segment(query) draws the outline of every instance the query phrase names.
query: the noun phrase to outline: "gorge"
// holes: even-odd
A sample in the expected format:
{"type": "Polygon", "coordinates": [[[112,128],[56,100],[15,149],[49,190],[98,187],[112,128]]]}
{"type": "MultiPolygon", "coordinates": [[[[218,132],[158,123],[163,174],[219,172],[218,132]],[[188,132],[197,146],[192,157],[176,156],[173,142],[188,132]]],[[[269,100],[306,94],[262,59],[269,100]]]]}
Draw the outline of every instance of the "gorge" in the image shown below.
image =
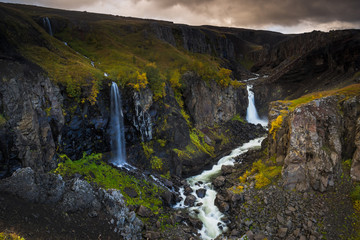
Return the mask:
{"type": "Polygon", "coordinates": [[[360,77],[360,31],[355,29],[297,34],[284,34],[268,31],[207,26],[190,26],[170,22],[46,8],[18,4],[0,3],[0,132],[0,237],[13,234],[29,239],[284,239],[357,239],[360,235],[360,161],[359,157],[360,77]]]}

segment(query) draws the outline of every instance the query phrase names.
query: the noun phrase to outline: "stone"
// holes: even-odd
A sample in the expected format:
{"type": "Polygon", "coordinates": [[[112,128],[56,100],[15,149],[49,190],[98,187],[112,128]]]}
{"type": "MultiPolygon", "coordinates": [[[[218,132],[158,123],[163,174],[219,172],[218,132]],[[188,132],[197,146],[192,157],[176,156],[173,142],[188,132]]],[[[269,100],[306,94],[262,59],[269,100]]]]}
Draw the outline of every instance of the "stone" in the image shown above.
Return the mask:
{"type": "Polygon", "coordinates": [[[187,186],[184,186],[184,195],[186,196],[190,195],[193,191],[193,190],[189,185],[185,185],[187,186]]]}
{"type": "Polygon", "coordinates": [[[248,238],[250,240],[254,240],[254,233],[250,230],[245,233],[245,234],[248,238]]]}
{"type": "Polygon", "coordinates": [[[136,198],[138,195],[139,194],[135,191],[136,190],[130,187],[125,187],[123,190],[128,196],[132,198],[136,198]]]}
{"type": "Polygon", "coordinates": [[[225,183],[225,177],[223,176],[219,176],[213,181],[213,185],[216,187],[220,187],[224,185],[225,183]]]}
{"type": "Polygon", "coordinates": [[[203,188],[201,189],[196,190],[196,193],[199,198],[204,198],[206,194],[206,189],[203,188]]]}
{"type": "Polygon", "coordinates": [[[232,173],[234,168],[233,166],[229,165],[222,165],[221,169],[222,175],[227,175],[232,173]]]}
{"type": "Polygon", "coordinates": [[[285,238],[286,234],[287,234],[288,228],[279,228],[278,231],[277,235],[281,238],[285,238]]]}
{"type": "Polygon", "coordinates": [[[160,239],[161,235],[160,232],[149,231],[145,233],[145,239],[160,239]]]}
{"type": "Polygon", "coordinates": [[[267,239],[265,235],[260,233],[261,234],[255,234],[254,239],[255,240],[262,240],[267,239]]]}
{"type": "Polygon", "coordinates": [[[236,229],[234,229],[232,230],[230,235],[233,236],[237,236],[241,233],[236,229]]]}
{"type": "Polygon", "coordinates": [[[142,217],[147,217],[145,218],[152,217],[154,215],[152,211],[148,208],[142,205],[141,204],[137,211],[137,214],[142,217]]]}
{"type": "Polygon", "coordinates": [[[193,207],[196,200],[196,197],[192,195],[188,195],[190,196],[187,196],[184,202],[185,205],[191,207],[193,207]]]}

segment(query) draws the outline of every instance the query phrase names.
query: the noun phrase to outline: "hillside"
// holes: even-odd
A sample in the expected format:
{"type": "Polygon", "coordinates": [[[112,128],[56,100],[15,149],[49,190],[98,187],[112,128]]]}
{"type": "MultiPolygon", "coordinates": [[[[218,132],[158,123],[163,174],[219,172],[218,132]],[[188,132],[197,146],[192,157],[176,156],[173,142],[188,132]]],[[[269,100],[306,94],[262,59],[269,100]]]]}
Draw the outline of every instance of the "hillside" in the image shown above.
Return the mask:
{"type": "Polygon", "coordinates": [[[359,235],[360,177],[359,132],[360,100],[360,30],[347,30],[286,35],[269,31],[207,26],[191,26],[164,21],[47,8],[0,2],[0,206],[0,238],[13,231],[28,239],[104,238],[143,239],[210,239],[219,238],[238,239],[246,236],[251,239],[357,239],[359,235]],[[116,158],[116,142],[122,140],[125,159],[120,165],[116,158]],[[343,229],[333,228],[337,223],[346,225],[343,229]],[[34,225],[34,219],[43,219],[34,225]],[[249,120],[252,114],[257,121],[249,120]]]}

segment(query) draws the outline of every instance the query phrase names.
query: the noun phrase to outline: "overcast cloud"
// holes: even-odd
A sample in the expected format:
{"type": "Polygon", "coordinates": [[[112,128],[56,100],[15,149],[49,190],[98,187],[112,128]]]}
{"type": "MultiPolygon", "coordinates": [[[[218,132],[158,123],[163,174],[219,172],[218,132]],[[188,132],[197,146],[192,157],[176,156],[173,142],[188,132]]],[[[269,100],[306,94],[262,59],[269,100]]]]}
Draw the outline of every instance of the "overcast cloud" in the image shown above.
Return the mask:
{"type": "Polygon", "coordinates": [[[159,19],[194,25],[213,25],[263,29],[267,29],[285,32],[300,32],[316,30],[325,30],[348,28],[360,28],[360,0],[18,0],[14,1],[4,0],[0,0],[1,1],[13,2],[67,9],[115,14],[117,15],[159,19]]]}

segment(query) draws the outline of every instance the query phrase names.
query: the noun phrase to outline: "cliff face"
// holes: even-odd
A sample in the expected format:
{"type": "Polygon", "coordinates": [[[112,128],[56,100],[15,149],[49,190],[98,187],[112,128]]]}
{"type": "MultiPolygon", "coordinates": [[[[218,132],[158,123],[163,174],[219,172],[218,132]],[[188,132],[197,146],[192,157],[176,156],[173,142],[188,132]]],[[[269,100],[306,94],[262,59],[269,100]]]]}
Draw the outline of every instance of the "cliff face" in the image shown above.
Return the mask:
{"type": "Polygon", "coordinates": [[[294,99],[308,93],[344,86],[358,82],[356,75],[360,68],[359,55],[360,57],[360,32],[356,30],[345,30],[343,31],[335,31],[327,33],[319,32],[314,32],[293,36],[280,42],[273,47],[262,54],[264,58],[260,60],[252,70],[265,73],[270,76],[260,81],[254,88],[257,105],[263,115],[267,113],[267,106],[269,102],[281,99],[294,99]]]}
{"type": "Polygon", "coordinates": [[[184,78],[187,86],[184,92],[185,107],[189,112],[193,119],[195,126],[200,129],[207,126],[211,126],[225,122],[231,119],[234,115],[239,114],[242,118],[246,118],[246,110],[248,105],[247,92],[244,87],[235,88],[231,86],[223,88],[214,82],[206,83],[193,74],[187,74],[184,78]]]}
{"type": "Polygon", "coordinates": [[[278,102],[272,102],[269,114],[272,129],[268,138],[269,146],[269,156],[275,158],[278,163],[283,164],[282,174],[284,187],[287,189],[295,189],[301,191],[312,189],[320,191],[325,191],[334,186],[334,182],[339,178],[342,172],[342,167],[341,163],[347,159],[352,159],[351,173],[353,179],[359,180],[358,137],[360,109],[360,99],[357,92],[357,96],[347,97],[343,95],[336,95],[320,98],[298,106],[288,113],[290,104],[278,102]]]}
{"type": "Polygon", "coordinates": [[[36,66],[15,61],[8,61],[0,60],[2,75],[0,87],[0,102],[1,116],[3,120],[1,127],[1,136],[0,140],[1,148],[0,157],[2,169],[1,175],[7,174],[12,168],[20,165],[26,167],[31,167],[40,171],[48,171],[56,166],[56,162],[54,156],[56,149],[56,142],[64,123],[64,119],[61,106],[63,100],[58,87],[53,84],[36,66]]]}

